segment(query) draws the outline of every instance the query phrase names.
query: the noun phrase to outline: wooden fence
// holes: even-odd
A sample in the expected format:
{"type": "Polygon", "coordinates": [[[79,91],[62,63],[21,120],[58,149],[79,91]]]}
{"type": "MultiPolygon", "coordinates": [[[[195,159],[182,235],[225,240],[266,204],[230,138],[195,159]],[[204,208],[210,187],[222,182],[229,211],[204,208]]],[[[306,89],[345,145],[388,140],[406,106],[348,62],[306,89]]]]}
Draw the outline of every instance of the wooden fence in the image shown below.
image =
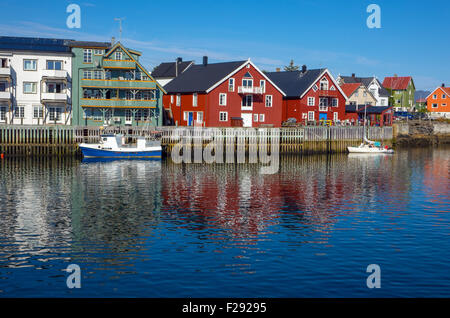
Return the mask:
{"type": "MultiPolygon", "coordinates": [[[[155,139],[160,140],[165,152],[169,154],[173,148],[183,136],[192,136],[192,144],[202,138],[201,143],[203,147],[215,138],[222,138],[233,144],[243,144],[246,150],[263,145],[270,146],[273,141],[278,141],[280,146],[280,153],[298,153],[303,154],[334,153],[345,152],[348,146],[359,144],[363,136],[364,130],[362,126],[313,126],[289,128],[265,128],[264,130],[248,128],[228,128],[198,129],[186,127],[91,127],[51,126],[34,126],[0,125],[0,152],[8,156],[78,156],[80,153],[77,145],[82,142],[89,143],[98,142],[101,134],[108,133],[123,133],[129,142],[134,142],[137,136],[144,136],[148,139],[155,139]],[[276,140],[271,138],[260,140],[262,131],[268,134],[276,133],[280,135],[276,140]],[[204,140],[205,136],[209,135],[210,139],[204,140]]],[[[367,127],[367,137],[372,140],[382,141],[390,145],[393,137],[392,127],[367,127]]]]}

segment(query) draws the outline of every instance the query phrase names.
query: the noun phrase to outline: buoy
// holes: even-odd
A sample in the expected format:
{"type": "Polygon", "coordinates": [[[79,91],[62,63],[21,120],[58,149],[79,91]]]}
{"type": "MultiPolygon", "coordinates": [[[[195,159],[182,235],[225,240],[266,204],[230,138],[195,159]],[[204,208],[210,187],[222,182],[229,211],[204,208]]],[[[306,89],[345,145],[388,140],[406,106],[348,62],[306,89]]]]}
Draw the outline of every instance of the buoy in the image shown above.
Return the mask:
{"type": "Polygon", "coordinates": [[[1,160],[2,159],[4,159],[4,154],[2,152],[0,155],[1,160]]]}

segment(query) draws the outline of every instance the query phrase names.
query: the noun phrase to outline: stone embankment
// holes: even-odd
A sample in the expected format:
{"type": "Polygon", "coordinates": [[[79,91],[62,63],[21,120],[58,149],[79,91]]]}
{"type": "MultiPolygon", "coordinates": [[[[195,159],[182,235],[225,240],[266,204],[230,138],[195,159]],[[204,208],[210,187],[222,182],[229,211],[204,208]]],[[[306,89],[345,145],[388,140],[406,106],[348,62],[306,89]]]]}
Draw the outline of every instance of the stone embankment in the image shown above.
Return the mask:
{"type": "Polygon", "coordinates": [[[446,122],[431,121],[411,121],[406,123],[396,123],[393,130],[394,138],[393,142],[395,146],[402,147],[421,147],[443,145],[450,145],[450,124],[446,122]]]}

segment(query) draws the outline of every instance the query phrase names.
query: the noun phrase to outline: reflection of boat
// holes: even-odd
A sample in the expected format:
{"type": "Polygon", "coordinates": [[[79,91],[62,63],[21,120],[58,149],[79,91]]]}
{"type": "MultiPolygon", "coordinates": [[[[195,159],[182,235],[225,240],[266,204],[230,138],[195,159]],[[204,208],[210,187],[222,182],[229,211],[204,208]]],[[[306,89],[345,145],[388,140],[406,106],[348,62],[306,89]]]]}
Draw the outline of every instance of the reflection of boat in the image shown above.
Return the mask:
{"type": "Polygon", "coordinates": [[[394,150],[389,148],[388,146],[383,147],[380,142],[371,141],[369,140],[364,137],[364,139],[362,143],[357,147],[347,147],[349,153],[363,153],[370,154],[374,153],[375,154],[379,153],[384,154],[393,154],[394,150]]]}
{"type": "Polygon", "coordinates": [[[156,159],[161,159],[162,148],[159,141],[146,141],[144,137],[137,137],[137,142],[135,146],[133,145],[125,144],[123,134],[106,134],[101,136],[100,143],[92,144],[81,143],[79,146],[85,158],[104,158],[127,159],[143,158],[156,159]]]}

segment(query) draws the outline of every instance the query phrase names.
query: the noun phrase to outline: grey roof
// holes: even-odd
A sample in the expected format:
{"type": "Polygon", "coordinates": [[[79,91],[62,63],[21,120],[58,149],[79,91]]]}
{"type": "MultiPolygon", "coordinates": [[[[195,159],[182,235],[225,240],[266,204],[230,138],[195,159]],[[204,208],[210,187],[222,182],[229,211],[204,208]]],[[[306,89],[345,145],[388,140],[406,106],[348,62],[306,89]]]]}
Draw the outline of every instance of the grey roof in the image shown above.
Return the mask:
{"type": "Polygon", "coordinates": [[[71,40],[68,44],[69,46],[74,47],[100,47],[107,48],[111,47],[111,43],[109,42],[103,42],[85,41],[77,41],[71,40]]]}
{"type": "Polygon", "coordinates": [[[357,105],[351,104],[353,105],[347,105],[345,106],[345,110],[347,113],[354,112],[362,113],[367,112],[367,114],[380,114],[385,111],[393,107],[391,106],[374,106],[361,104],[357,105]],[[368,108],[365,110],[366,106],[368,108]]]}
{"type": "Polygon", "coordinates": [[[303,73],[300,71],[298,71],[269,72],[265,73],[281,90],[285,92],[286,97],[298,97],[302,95],[318,78],[325,69],[311,69],[303,73]]]}
{"type": "MultiPolygon", "coordinates": [[[[371,82],[373,81],[374,77],[362,77],[344,76],[340,76],[342,80],[346,83],[361,83],[368,88],[371,82]]],[[[381,88],[380,88],[379,92],[379,96],[384,97],[388,97],[390,96],[389,92],[385,89],[379,80],[375,78],[381,88]]]]}
{"type": "Polygon", "coordinates": [[[70,53],[70,48],[67,44],[72,40],[62,39],[42,38],[20,37],[16,37],[0,36],[0,50],[23,51],[36,51],[45,52],[70,53]]]}
{"type": "Polygon", "coordinates": [[[163,87],[169,93],[175,93],[206,92],[208,89],[248,61],[236,61],[234,62],[217,63],[207,64],[205,67],[203,64],[197,65],[193,65],[184,72],[163,87]]]}
{"type": "MultiPolygon", "coordinates": [[[[177,62],[165,62],[167,63],[162,63],[159,65],[153,70],[151,75],[155,78],[175,78],[176,76],[176,67],[175,67],[177,62]]],[[[183,62],[178,62],[178,75],[184,72],[186,69],[193,61],[181,61],[183,62]]]]}

